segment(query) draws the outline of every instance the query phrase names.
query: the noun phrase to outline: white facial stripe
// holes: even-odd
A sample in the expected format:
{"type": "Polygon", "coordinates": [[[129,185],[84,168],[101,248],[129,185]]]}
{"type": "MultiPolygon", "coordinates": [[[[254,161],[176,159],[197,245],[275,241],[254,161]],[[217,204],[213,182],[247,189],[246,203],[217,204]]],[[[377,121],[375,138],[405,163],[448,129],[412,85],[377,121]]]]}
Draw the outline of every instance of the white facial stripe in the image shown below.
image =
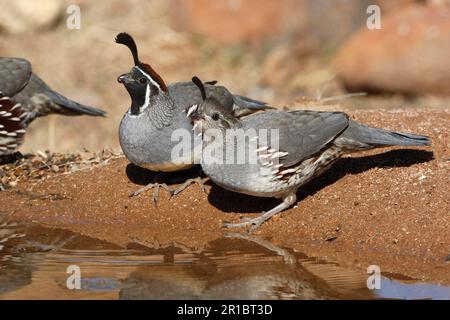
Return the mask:
{"type": "Polygon", "coordinates": [[[134,67],[141,72],[148,80],[160,90],[161,90],[161,88],[159,84],[155,81],[154,80],[151,76],[146,73],[141,69],[137,66],[134,67]]]}
{"type": "Polygon", "coordinates": [[[188,118],[193,112],[197,110],[198,106],[199,105],[193,105],[188,109],[187,116],[188,118]]]}
{"type": "Polygon", "coordinates": [[[150,85],[148,84],[146,88],[146,93],[144,105],[139,109],[141,109],[140,112],[144,111],[149,105],[150,103],[150,85]]]}
{"type": "Polygon", "coordinates": [[[150,105],[150,84],[147,84],[146,88],[146,92],[144,104],[139,108],[139,113],[140,114],[136,115],[131,114],[131,107],[128,111],[129,116],[134,118],[135,117],[140,117],[143,115],[143,111],[150,105]]]}

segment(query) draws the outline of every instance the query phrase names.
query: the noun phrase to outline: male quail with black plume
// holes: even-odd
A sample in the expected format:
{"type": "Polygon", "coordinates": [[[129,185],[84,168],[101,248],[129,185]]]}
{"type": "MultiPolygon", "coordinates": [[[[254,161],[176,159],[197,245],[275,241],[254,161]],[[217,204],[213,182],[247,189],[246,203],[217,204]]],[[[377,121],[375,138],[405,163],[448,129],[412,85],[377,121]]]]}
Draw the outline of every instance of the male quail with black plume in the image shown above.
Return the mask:
{"type": "MultiPolygon", "coordinates": [[[[128,33],[119,33],[116,38],[116,42],[127,46],[131,51],[134,61],[134,65],[129,73],[124,74],[118,77],[118,82],[123,84],[131,97],[131,106],[125,114],[121,122],[119,132],[120,142],[123,152],[130,162],[140,167],[158,172],[170,172],[179,171],[191,168],[194,164],[198,148],[201,144],[201,140],[193,136],[191,153],[185,155],[186,158],[173,160],[172,151],[179,141],[172,141],[173,130],[184,129],[191,135],[192,129],[192,123],[186,117],[185,111],[188,106],[202,102],[202,97],[196,86],[191,82],[179,82],[166,85],[162,78],[151,66],[140,61],[136,44],[133,38],[128,33]]],[[[215,85],[215,82],[207,82],[204,87],[208,94],[218,100],[225,109],[239,117],[270,108],[264,103],[237,95],[232,95],[225,87],[215,85]]],[[[156,183],[156,177],[154,182],[135,192],[131,196],[137,195],[151,188],[155,188],[152,200],[156,201],[160,186],[171,192],[165,184],[156,183]]],[[[178,193],[191,182],[199,182],[199,179],[191,179],[175,192],[178,193]]]]}

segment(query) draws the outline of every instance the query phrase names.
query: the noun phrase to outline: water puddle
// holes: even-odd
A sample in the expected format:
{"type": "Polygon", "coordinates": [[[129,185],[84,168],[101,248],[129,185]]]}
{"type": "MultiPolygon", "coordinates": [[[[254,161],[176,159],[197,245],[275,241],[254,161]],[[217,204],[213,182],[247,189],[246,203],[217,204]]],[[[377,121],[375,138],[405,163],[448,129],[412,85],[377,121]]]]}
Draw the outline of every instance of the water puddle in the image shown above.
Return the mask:
{"type": "MultiPolygon", "coordinates": [[[[113,244],[67,231],[31,225],[25,226],[10,222],[0,224],[0,299],[238,299],[378,299],[382,298],[407,299],[450,299],[450,287],[396,280],[382,276],[380,290],[369,290],[366,284],[368,275],[355,272],[330,263],[323,263],[287,249],[281,248],[264,239],[238,234],[230,234],[220,240],[212,241],[203,251],[194,251],[180,244],[155,248],[134,242],[124,249],[113,244]],[[78,274],[67,273],[68,269],[73,272],[74,268],[80,271],[80,290],[68,290],[67,279],[78,274]]],[[[73,285],[77,283],[73,277],[69,283],[73,285]]]]}

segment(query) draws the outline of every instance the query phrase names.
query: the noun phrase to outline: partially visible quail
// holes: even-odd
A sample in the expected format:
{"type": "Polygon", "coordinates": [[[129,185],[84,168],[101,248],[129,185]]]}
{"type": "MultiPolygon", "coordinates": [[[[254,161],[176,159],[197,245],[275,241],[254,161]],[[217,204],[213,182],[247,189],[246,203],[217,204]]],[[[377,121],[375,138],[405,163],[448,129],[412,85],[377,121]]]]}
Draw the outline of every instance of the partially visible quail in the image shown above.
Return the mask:
{"type": "MultiPolygon", "coordinates": [[[[184,159],[172,159],[172,150],[179,142],[172,139],[172,133],[178,129],[185,129],[191,136],[192,130],[192,123],[186,118],[185,109],[191,105],[201,103],[202,98],[196,86],[191,82],[179,82],[167,85],[151,66],[140,61],[136,44],[133,38],[128,33],[119,33],[116,38],[116,42],[127,46],[133,55],[134,65],[129,73],[124,74],[118,77],[118,82],[123,84],[131,97],[131,106],[125,114],[121,122],[119,132],[120,143],[123,151],[128,160],[139,167],[159,172],[170,172],[179,171],[191,168],[195,164],[196,148],[201,145],[201,140],[196,137],[191,141],[192,153],[186,154],[184,159]]],[[[207,82],[205,86],[208,94],[218,100],[224,108],[239,117],[270,108],[264,103],[244,97],[231,94],[225,87],[215,85],[215,82],[207,82]]],[[[152,183],[131,195],[137,195],[148,189],[155,187],[157,191],[161,185],[167,190],[167,185],[158,183],[152,183]]],[[[157,193],[152,197],[155,202],[157,193]]]]}
{"type": "Polygon", "coordinates": [[[294,111],[269,111],[252,115],[238,120],[213,97],[208,97],[201,81],[194,76],[193,81],[199,88],[204,98],[203,104],[191,106],[187,113],[195,123],[195,128],[203,137],[203,148],[204,152],[201,163],[203,171],[217,184],[230,191],[261,197],[274,197],[282,199],[282,203],[257,217],[240,223],[224,225],[230,227],[252,226],[251,230],[256,229],[268,219],[295,204],[297,189],[325,171],[344,154],[378,147],[393,146],[430,146],[430,139],[425,136],[406,133],[401,133],[369,127],[349,119],[346,113],[338,112],[294,111]],[[255,132],[254,136],[249,136],[248,143],[238,146],[233,153],[227,152],[227,146],[236,146],[236,138],[226,132],[234,129],[241,129],[245,132],[255,132]],[[278,130],[278,151],[270,144],[271,138],[262,137],[259,133],[261,129],[278,130]],[[239,163],[236,158],[235,151],[248,153],[255,152],[255,162],[249,162],[250,157],[246,157],[246,161],[239,163]],[[215,129],[215,133],[219,131],[224,143],[219,143],[209,135],[209,129],[215,129]],[[214,150],[207,154],[210,158],[205,157],[205,151],[208,146],[214,150]],[[256,144],[251,148],[250,140],[256,144]]]}
{"type": "Polygon", "coordinates": [[[104,116],[105,112],[99,109],[83,105],[73,101],[65,97],[54,91],[32,72],[30,62],[24,59],[18,58],[0,58],[0,157],[11,155],[19,146],[22,143],[28,124],[36,118],[50,114],[77,115],[104,116]]]}

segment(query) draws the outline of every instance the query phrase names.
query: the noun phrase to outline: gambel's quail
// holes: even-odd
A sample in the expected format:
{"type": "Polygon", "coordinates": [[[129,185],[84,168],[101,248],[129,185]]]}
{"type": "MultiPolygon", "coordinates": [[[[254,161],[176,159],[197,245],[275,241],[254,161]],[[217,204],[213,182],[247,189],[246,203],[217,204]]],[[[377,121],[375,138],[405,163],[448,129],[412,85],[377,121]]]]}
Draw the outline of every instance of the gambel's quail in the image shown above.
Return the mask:
{"type": "Polygon", "coordinates": [[[340,112],[292,111],[270,111],[254,114],[242,119],[236,118],[213,97],[208,97],[202,82],[194,76],[193,81],[199,88],[205,99],[200,105],[194,105],[188,109],[187,114],[195,123],[194,127],[203,138],[203,151],[201,165],[204,172],[216,184],[230,191],[261,197],[274,197],[282,199],[281,204],[255,218],[234,224],[225,224],[226,227],[252,226],[251,230],[256,229],[268,219],[295,204],[297,189],[330,168],[332,164],[344,154],[378,147],[393,146],[430,146],[430,139],[425,136],[390,131],[366,126],[348,118],[347,114],[340,112]],[[242,144],[236,144],[236,134],[228,134],[237,130],[248,135],[248,140],[241,139],[242,144]],[[250,156],[240,162],[236,160],[235,152],[249,155],[253,153],[255,159],[252,163],[250,156]],[[265,137],[260,133],[276,132],[275,139],[265,137]],[[238,150],[228,151],[230,146],[238,150]],[[279,146],[274,148],[273,142],[279,146]],[[206,153],[207,148],[213,149],[206,153]],[[253,136],[248,132],[254,132],[253,136]]]}
{"type": "MultiPolygon", "coordinates": [[[[167,85],[151,66],[140,61],[135,41],[128,33],[119,33],[116,38],[116,42],[127,46],[131,51],[134,61],[134,65],[129,73],[124,74],[118,77],[118,82],[123,84],[131,97],[131,106],[125,114],[121,122],[119,132],[120,142],[123,152],[130,162],[140,167],[158,172],[170,172],[179,171],[191,168],[196,161],[196,155],[195,148],[200,151],[201,141],[198,137],[193,137],[191,142],[192,148],[184,158],[174,160],[172,156],[172,150],[179,143],[172,138],[175,129],[184,129],[192,137],[192,124],[186,117],[185,111],[187,107],[203,102],[198,88],[191,82],[179,82],[167,85]]],[[[237,95],[232,95],[225,87],[215,85],[215,82],[207,82],[204,87],[208,94],[218,100],[223,107],[235,116],[240,117],[262,110],[271,108],[264,103],[237,95]]],[[[157,199],[159,187],[163,187],[170,192],[165,184],[156,183],[156,177],[152,183],[130,195],[134,196],[154,187],[153,201],[157,199]]],[[[194,182],[199,182],[199,179],[190,179],[194,182]]],[[[178,189],[176,193],[182,190],[178,189]]]]}
{"type": "Polygon", "coordinates": [[[54,91],[37,76],[32,72],[30,62],[24,59],[18,58],[0,58],[0,157],[11,155],[18,147],[22,142],[28,124],[36,118],[50,114],[77,115],[104,116],[105,112],[101,110],[74,102],[54,91]]]}

